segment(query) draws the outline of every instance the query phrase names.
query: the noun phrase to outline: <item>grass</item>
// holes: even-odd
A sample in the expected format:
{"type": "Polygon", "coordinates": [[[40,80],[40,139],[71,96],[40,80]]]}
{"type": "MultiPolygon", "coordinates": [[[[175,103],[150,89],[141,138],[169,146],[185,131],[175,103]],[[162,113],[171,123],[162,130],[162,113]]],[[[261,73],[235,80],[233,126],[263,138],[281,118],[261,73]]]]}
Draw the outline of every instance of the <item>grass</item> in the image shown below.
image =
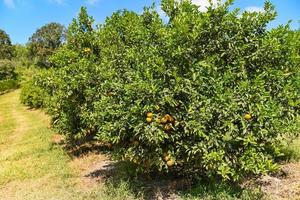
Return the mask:
{"type": "MultiPolygon", "coordinates": [[[[18,90],[0,96],[0,199],[27,200],[40,200],[44,199],[63,200],[90,200],[94,199],[105,200],[118,200],[155,199],[169,194],[164,194],[164,189],[166,189],[167,179],[156,175],[155,180],[147,180],[147,178],[138,178],[134,177],[135,173],[130,165],[123,163],[117,163],[114,174],[108,179],[95,184],[91,187],[83,182],[81,172],[83,165],[88,165],[98,161],[96,156],[94,159],[80,159],[75,165],[73,160],[60,146],[52,144],[52,137],[55,133],[51,130],[47,128],[49,123],[49,119],[42,111],[36,110],[29,110],[19,103],[19,97],[20,91],[18,90]],[[151,188],[158,188],[158,191],[153,191],[149,192],[149,184],[151,188]]],[[[249,190],[225,184],[216,184],[200,182],[187,189],[175,192],[176,199],[191,200],[196,199],[213,200],[263,199],[262,193],[258,190],[249,190]]],[[[300,150],[300,139],[293,143],[292,148],[300,150]]]]}
{"type": "Polygon", "coordinates": [[[243,189],[225,184],[209,184],[209,183],[205,185],[203,184],[199,184],[194,187],[190,190],[183,193],[182,195],[183,199],[190,200],[196,200],[200,199],[205,200],[213,200],[218,199],[223,200],[244,200],[261,199],[265,199],[264,195],[262,193],[259,189],[243,189]]]}
{"type": "Polygon", "coordinates": [[[54,146],[51,142],[51,137],[54,133],[46,127],[49,122],[49,118],[40,111],[29,111],[18,102],[19,91],[15,91],[10,93],[0,96],[0,186],[0,199],[12,199],[16,200],[21,199],[23,200],[28,199],[69,199],[73,200],[82,199],[132,199],[135,197],[126,188],[126,184],[121,184],[119,188],[113,188],[114,192],[111,192],[109,186],[104,186],[104,184],[100,184],[88,190],[79,184],[80,178],[78,175],[78,170],[70,167],[70,159],[62,149],[58,146],[54,146]]]}

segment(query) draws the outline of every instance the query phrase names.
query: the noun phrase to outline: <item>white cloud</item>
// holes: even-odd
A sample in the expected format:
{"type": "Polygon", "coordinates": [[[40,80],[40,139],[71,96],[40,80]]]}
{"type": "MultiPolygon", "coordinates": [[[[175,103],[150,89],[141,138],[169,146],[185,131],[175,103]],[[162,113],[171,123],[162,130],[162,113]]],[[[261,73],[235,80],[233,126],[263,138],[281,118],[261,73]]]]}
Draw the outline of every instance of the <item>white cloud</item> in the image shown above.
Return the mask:
{"type": "Polygon", "coordinates": [[[86,0],[87,4],[94,5],[100,1],[101,0],[86,0]]]}
{"type": "MultiPolygon", "coordinates": [[[[192,0],[192,3],[198,6],[199,6],[199,11],[204,12],[208,11],[207,10],[207,7],[211,6],[210,5],[209,0],[192,0]]],[[[158,13],[164,21],[168,21],[169,18],[168,18],[163,10],[159,7],[156,8],[156,9],[158,13]]],[[[225,1],[223,0],[212,0],[212,4],[213,6],[217,6],[219,2],[223,3],[225,1]]],[[[175,0],[179,2],[181,1],[179,0],[175,0]]]]}
{"type": "MultiPolygon", "coordinates": [[[[207,11],[207,7],[211,6],[210,5],[209,1],[207,0],[192,0],[193,3],[201,7],[198,9],[202,12],[203,12],[207,11]]],[[[218,0],[212,0],[212,4],[216,6],[218,4],[218,0]]]]}
{"type": "Polygon", "coordinates": [[[3,0],[4,4],[8,7],[11,8],[15,8],[15,4],[14,0],[3,0]]]}
{"type": "Polygon", "coordinates": [[[251,6],[250,7],[246,7],[245,10],[249,12],[264,12],[264,8],[263,7],[251,6]]]}

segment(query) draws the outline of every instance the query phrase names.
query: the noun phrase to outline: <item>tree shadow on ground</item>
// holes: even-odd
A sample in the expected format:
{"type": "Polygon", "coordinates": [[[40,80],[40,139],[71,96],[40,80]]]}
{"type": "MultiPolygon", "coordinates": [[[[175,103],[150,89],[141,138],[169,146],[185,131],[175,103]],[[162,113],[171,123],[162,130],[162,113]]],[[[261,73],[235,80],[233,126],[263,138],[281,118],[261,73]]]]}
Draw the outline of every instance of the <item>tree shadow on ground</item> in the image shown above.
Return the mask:
{"type": "Polygon", "coordinates": [[[102,181],[105,180],[105,185],[112,186],[115,188],[119,187],[122,183],[126,182],[128,190],[138,198],[147,200],[162,199],[167,200],[182,199],[262,199],[262,195],[259,191],[255,191],[241,188],[238,184],[233,184],[223,183],[217,180],[200,179],[196,180],[192,175],[188,176],[179,176],[174,173],[158,173],[160,172],[146,174],[136,173],[135,166],[128,162],[111,162],[85,175],[84,177],[102,181]]]}
{"type": "MultiPolygon", "coordinates": [[[[225,183],[216,179],[214,180],[200,177],[196,174],[184,175],[178,175],[177,171],[166,173],[155,172],[151,173],[138,173],[135,164],[123,161],[119,162],[114,162],[109,159],[108,160],[99,162],[96,167],[86,172],[83,176],[93,182],[99,182],[103,183],[110,188],[118,188],[125,183],[126,187],[125,189],[135,196],[138,199],[150,200],[161,199],[165,200],[182,199],[218,199],[222,200],[255,199],[255,200],[264,198],[262,192],[257,188],[242,188],[239,184],[225,183]]],[[[63,145],[70,157],[75,158],[86,156],[92,153],[107,155],[110,150],[111,149],[102,143],[87,141],[89,142],[83,142],[76,147],[70,148],[66,145],[63,145]]],[[[114,189],[109,192],[113,193],[114,189]]]]}

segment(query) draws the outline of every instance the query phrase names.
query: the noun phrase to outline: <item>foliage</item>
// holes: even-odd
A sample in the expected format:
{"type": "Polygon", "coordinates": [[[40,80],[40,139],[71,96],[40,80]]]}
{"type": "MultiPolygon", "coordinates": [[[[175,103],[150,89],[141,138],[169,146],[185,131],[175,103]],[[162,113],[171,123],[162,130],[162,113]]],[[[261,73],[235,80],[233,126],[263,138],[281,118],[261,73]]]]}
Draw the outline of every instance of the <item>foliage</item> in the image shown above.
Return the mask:
{"type": "Polygon", "coordinates": [[[29,58],[28,60],[29,56],[29,50],[27,46],[26,45],[22,45],[18,44],[14,46],[15,50],[15,54],[14,61],[17,62],[18,62],[18,66],[19,66],[23,67],[21,68],[28,67],[33,64],[32,63],[32,62],[29,58]]]}
{"type": "Polygon", "coordinates": [[[0,29],[0,59],[10,59],[14,57],[14,48],[11,42],[9,35],[4,31],[0,29]]]}
{"type": "Polygon", "coordinates": [[[283,141],[297,135],[296,117],[299,113],[299,96],[300,86],[299,53],[295,44],[295,38],[287,25],[267,31],[266,26],[276,15],[273,7],[269,2],[265,3],[264,12],[258,13],[244,12],[240,14],[237,10],[229,11],[231,0],[217,6],[208,8],[207,12],[200,12],[197,6],[186,0],[178,2],[162,0],[162,9],[170,19],[166,24],[153,7],[147,8],[140,14],[124,10],[116,12],[95,30],[92,25],[93,19],[87,15],[86,10],[82,9],[78,19],[70,25],[67,43],[51,59],[55,68],[49,78],[39,81],[50,98],[47,108],[55,123],[54,125],[72,141],[78,138],[92,136],[108,145],[117,159],[131,161],[141,170],[148,172],[153,170],[168,171],[173,170],[183,173],[196,173],[210,177],[220,177],[226,180],[239,180],[249,175],[259,175],[276,169],[274,159],[282,153],[279,148],[283,141]]]}
{"type": "Polygon", "coordinates": [[[46,92],[47,85],[46,85],[51,79],[51,75],[52,75],[51,71],[43,70],[41,70],[35,74],[33,78],[24,84],[21,91],[21,95],[20,99],[22,103],[32,108],[37,108],[46,107],[50,106],[48,105],[51,101],[50,98],[50,94],[46,92]]]}
{"type": "Polygon", "coordinates": [[[36,58],[37,60],[37,65],[44,67],[49,67],[50,62],[49,64],[48,58],[53,54],[53,52],[63,44],[65,37],[65,30],[64,26],[58,23],[50,23],[43,26],[36,31],[30,38],[28,44],[29,52],[29,56],[32,58],[36,58]]]}
{"type": "Polygon", "coordinates": [[[14,89],[18,87],[17,73],[15,71],[15,66],[13,62],[9,60],[0,60],[0,94],[1,94],[11,89],[14,89]]]}
{"type": "Polygon", "coordinates": [[[7,60],[0,60],[0,80],[11,79],[16,79],[17,77],[17,75],[15,71],[15,67],[13,63],[11,61],[7,60]]]}
{"type": "Polygon", "coordinates": [[[16,80],[9,79],[7,80],[0,80],[0,94],[2,94],[13,89],[15,89],[19,87],[19,82],[16,80]]]}
{"type": "Polygon", "coordinates": [[[27,106],[31,107],[32,108],[38,108],[43,107],[44,103],[44,91],[39,87],[34,85],[33,81],[28,81],[30,82],[25,83],[22,88],[21,97],[20,99],[22,103],[23,103],[27,106]]]}

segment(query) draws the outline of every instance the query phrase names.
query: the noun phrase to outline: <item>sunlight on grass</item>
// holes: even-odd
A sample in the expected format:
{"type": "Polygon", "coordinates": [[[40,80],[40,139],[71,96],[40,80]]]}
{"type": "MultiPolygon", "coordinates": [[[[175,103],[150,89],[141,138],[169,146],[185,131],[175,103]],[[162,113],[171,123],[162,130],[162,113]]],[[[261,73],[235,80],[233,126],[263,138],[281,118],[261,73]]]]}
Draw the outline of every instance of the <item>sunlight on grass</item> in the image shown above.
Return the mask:
{"type": "Polygon", "coordinates": [[[0,96],[0,104],[6,106],[1,106],[0,113],[0,193],[0,199],[30,200],[35,199],[72,199],[76,200],[83,199],[136,199],[123,184],[118,188],[107,187],[102,184],[88,190],[79,187],[80,178],[77,173],[78,169],[72,169],[69,164],[70,159],[66,154],[61,147],[51,144],[51,137],[54,133],[46,127],[49,122],[49,118],[40,111],[29,111],[18,102],[19,91],[17,91],[0,96]]]}

